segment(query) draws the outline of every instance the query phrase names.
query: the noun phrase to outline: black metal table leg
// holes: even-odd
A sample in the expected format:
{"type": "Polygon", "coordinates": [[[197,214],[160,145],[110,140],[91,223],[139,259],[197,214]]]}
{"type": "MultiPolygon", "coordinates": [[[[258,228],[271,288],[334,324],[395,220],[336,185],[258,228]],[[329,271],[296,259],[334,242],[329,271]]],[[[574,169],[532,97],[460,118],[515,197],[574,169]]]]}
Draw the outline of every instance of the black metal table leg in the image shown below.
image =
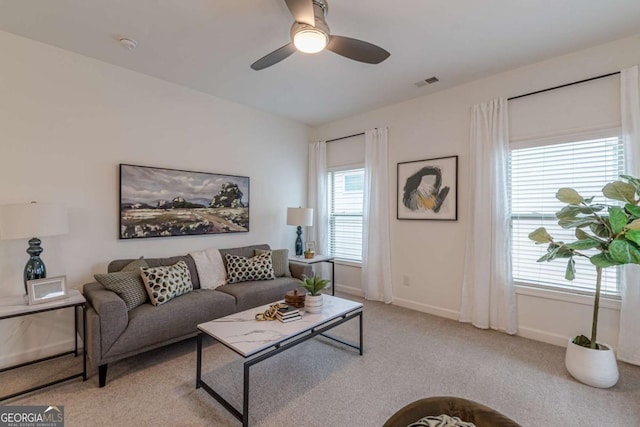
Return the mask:
{"type": "Polygon", "coordinates": [[[335,296],[335,291],[336,287],[335,280],[335,263],[332,259],[330,262],[332,266],[332,296],[335,296]]]}
{"type": "Polygon", "coordinates": [[[200,388],[201,382],[201,373],[202,351],[202,347],[203,333],[199,332],[197,336],[197,357],[196,380],[196,389],[200,388]]]}
{"type": "Polygon", "coordinates": [[[75,329],[74,340],[74,354],[76,358],[78,355],[78,313],[76,309],[76,307],[75,306],[73,311],[74,319],[74,325],[75,329]]]}
{"type": "Polygon", "coordinates": [[[243,419],[242,418],[243,427],[248,427],[249,423],[249,394],[250,372],[250,365],[246,363],[244,365],[244,374],[243,397],[243,409],[242,413],[243,419]]]}
{"type": "Polygon", "coordinates": [[[363,317],[362,312],[360,312],[359,321],[359,334],[360,346],[359,344],[360,349],[359,349],[361,357],[363,354],[363,317]]]}
{"type": "Polygon", "coordinates": [[[86,304],[81,306],[82,313],[83,317],[83,338],[82,336],[83,344],[83,381],[87,381],[87,346],[86,335],[87,335],[86,331],[87,327],[86,316],[86,304]]]}

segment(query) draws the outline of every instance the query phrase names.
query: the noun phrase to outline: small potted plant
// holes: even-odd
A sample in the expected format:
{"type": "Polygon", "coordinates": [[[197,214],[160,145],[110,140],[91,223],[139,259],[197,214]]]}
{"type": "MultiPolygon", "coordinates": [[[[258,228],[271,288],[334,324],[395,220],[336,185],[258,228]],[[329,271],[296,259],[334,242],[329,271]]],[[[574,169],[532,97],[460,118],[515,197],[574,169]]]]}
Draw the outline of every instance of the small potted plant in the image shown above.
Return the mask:
{"type": "Polygon", "coordinates": [[[594,197],[585,198],[572,188],[562,188],[557,191],[556,198],[567,205],[557,212],[558,224],[565,229],[575,229],[576,241],[569,243],[554,240],[544,227],[539,228],[529,234],[529,238],[539,244],[548,244],[547,251],[537,262],[551,261],[558,258],[568,259],[565,279],[573,280],[575,276],[575,256],[586,257],[597,270],[591,337],[580,335],[569,341],[565,361],[566,367],[573,377],[584,383],[595,387],[606,388],[615,385],[618,379],[618,371],[615,356],[610,346],[596,341],[602,269],[627,264],[640,264],[640,184],[640,180],[634,177],[622,175],[622,180],[609,183],[603,187],[602,192],[607,199],[624,202],[620,204],[609,204],[593,203],[594,197]]]}
{"type": "Polygon", "coordinates": [[[305,297],[304,305],[305,307],[305,311],[311,313],[320,313],[322,310],[323,301],[321,291],[326,288],[330,281],[323,279],[316,275],[309,277],[304,276],[304,280],[296,280],[309,292],[305,297]]]}

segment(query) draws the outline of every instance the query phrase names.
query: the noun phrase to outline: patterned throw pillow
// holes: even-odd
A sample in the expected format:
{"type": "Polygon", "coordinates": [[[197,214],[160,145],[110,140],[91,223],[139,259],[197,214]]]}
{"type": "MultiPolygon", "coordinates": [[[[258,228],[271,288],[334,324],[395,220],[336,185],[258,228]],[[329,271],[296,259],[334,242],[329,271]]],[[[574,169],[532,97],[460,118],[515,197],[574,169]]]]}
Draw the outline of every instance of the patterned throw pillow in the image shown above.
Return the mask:
{"type": "Polygon", "coordinates": [[[97,274],[93,277],[106,288],[116,293],[125,303],[127,311],[143,304],[149,299],[140,272],[140,268],[148,266],[145,260],[140,259],[127,264],[120,272],[116,272],[105,274],[97,274]]]}
{"type": "Polygon", "coordinates": [[[443,414],[438,416],[428,416],[421,419],[411,424],[406,427],[476,427],[474,423],[464,421],[457,417],[453,417],[443,414]]]}
{"type": "Polygon", "coordinates": [[[246,281],[268,280],[275,279],[275,276],[270,252],[249,258],[227,254],[225,254],[227,261],[227,283],[231,284],[246,281]]]}
{"type": "Polygon", "coordinates": [[[188,266],[184,261],[180,261],[172,266],[163,266],[152,268],[140,268],[145,287],[153,305],[156,306],[163,304],[176,297],[194,290],[188,266]]]}
{"type": "Polygon", "coordinates": [[[289,267],[289,261],[288,257],[289,251],[288,249],[266,250],[259,249],[255,249],[254,252],[255,255],[259,255],[263,253],[271,252],[272,261],[275,277],[291,277],[291,273],[289,267]]]}

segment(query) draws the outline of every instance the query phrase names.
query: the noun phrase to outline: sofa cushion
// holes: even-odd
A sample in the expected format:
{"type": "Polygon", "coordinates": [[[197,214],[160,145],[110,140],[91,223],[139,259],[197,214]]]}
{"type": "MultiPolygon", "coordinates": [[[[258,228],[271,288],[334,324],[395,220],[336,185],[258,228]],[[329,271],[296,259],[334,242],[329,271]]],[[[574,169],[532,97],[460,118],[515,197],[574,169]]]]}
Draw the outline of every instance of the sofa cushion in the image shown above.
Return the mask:
{"type": "Polygon", "coordinates": [[[94,275],[95,279],[106,288],[116,293],[125,303],[127,311],[145,303],[148,299],[147,292],[141,275],[140,268],[149,267],[144,259],[139,259],[127,264],[121,271],[111,273],[94,275]]]}
{"type": "Polygon", "coordinates": [[[271,257],[271,252],[269,251],[249,258],[227,254],[227,283],[231,284],[245,281],[268,280],[275,278],[271,257]]]}
{"type": "Polygon", "coordinates": [[[141,268],[142,278],[152,303],[155,306],[163,304],[176,297],[192,291],[193,287],[191,280],[190,273],[187,264],[182,260],[171,266],[163,266],[152,268],[141,268]]]}
{"type": "Polygon", "coordinates": [[[127,326],[126,333],[122,334],[110,348],[103,348],[103,358],[108,360],[112,357],[119,359],[122,354],[134,354],[139,350],[191,334],[196,335],[198,324],[234,313],[236,309],[234,298],[227,294],[213,290],[195,290],[165,304],[155,307],[150,304],[144,304],[129,312],[129,321],[127,326]]]}
{"type": "Polygon", "coordinates": [[[275,277],[291,277],[291,273],[289,269],[289,262],[288,257],[289,249],[284,249],[270,250],[270,251],[259,249],[254,250],[255,255],[259,255],[267,252],[271,252],[271,256],[275,277]]]}
{"type": "MultiPolygon", "coordinates": [[[[177,256],[166,258],[144,258],[149,267],[169,266],[173,265],[182,260],[186,263],[189,268],[192,283],[194,289],[199,289],[200,285],[199,278],[194,260],[191,256],[187,255],[183,256],[177,256]]],[[[107,270],[109,272],[113,272],[123,270],[121,269],[135,259],[118,259],[109,263],[107,270]]]]}
{"type": "Polygon", "coordinates": [[[297,284],[292,278],[281,277],[273,280],[243,282],[234,284],[220,286],[215,290],[226,293],[236,298],[236,311],[240,311],[281,300],[283,300],[286,293],[294,289],[298,289],[302,293],[307,292],[297,284]]]}

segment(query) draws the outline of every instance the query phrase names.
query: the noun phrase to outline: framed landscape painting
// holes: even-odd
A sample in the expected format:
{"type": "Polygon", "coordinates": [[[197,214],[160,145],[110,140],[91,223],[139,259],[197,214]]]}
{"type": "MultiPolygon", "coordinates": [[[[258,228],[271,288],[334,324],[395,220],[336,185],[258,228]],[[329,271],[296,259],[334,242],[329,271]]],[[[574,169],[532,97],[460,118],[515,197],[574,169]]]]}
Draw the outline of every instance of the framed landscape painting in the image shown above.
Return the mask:
{"type": "Polygon", "coordinates": [[[244,232],[249,232],[249,177],[120,164],[120,223],[119,239],[127,239],[244,232]]]}
{"type": "Polygon", "coordinates": [[[398,187],[397,194],[397,220],[436,220],[457,221],[457,183],[458,155],[438,158],[398,163],[397,170],[398,187]]]}

